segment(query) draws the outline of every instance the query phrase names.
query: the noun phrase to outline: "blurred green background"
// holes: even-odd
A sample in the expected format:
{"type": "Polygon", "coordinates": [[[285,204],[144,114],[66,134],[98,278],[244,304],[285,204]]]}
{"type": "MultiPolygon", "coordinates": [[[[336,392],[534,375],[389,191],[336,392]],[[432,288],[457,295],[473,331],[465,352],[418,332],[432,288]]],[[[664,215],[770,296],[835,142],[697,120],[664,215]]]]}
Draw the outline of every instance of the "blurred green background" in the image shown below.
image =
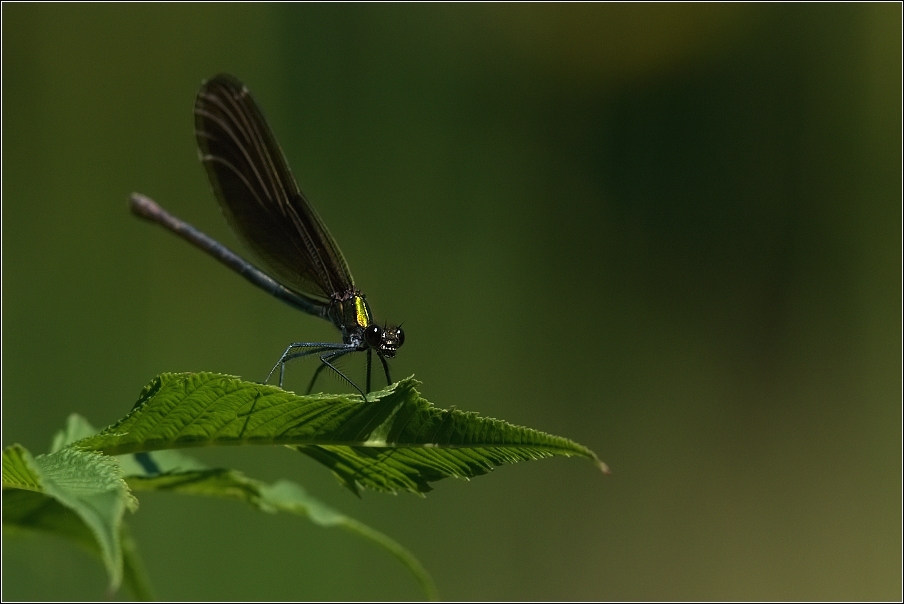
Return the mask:
{"type": "MultiPolygon", "coordinates": [[[[505,467],[471,482],[445,480],[425,499],[367,493],[361,501],[340,488],[326,469],[283,448],[192,451],[209,463],[239,468],[255,478],[297,480],[317,496],[397,539],[419,556],[448,600],[690,599],[900,599],[901,593],[901,15],[900,5],[293,5],[3,5],[2,365],[3,439],[41,453],[71,411],[103,426],[128,412],[143,385],[159,372],[211,370],[260,380],[289,341],[337,337],[333,328],[275,301],[189,245],[128,214],[127,195],[139,190],[218,239],[239,248],[217,209],[195,148],[191,105],[202,79],[227,70],[246,82],[266,113],[298,179],[337,239],[379,319],[404,323],[408,341],[393,364],[395,377],[416,374],[428,399],[566,436],[593,448],[614,470],[608,479],[582,460],[556,459],[505,467]]],[[[413,599],[422,596],[405,570],[381,550],[342,532],[319,529],[295,517],[263,515],[236,503],[149,494],[129,520],[160,598],[175,600],[413,599]]],[[[3,599],[97,599],[105,594],[101,565],[73,546],[47,538],[3,538],[3,599]]],[[[313,365],[290,366],[288,387],[303,389],[313,365]]]]}

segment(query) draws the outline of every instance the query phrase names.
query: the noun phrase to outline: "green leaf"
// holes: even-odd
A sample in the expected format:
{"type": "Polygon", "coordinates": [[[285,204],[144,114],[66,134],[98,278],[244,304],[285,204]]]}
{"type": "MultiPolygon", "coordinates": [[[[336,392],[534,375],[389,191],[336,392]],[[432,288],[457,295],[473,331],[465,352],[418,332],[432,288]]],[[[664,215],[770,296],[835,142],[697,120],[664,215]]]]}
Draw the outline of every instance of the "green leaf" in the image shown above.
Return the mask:
{"type": "Polygon", "coordinates": [[[417,393],[417,381],[410,377],[372,395],[366,403],[356,396],[322,394],[305,396],[219,374],[161,374],[143,390],[134,408],[124,419],[95,436],[77,442],[74,446],[83,450],[102,451],[110,455],[185,447],[256,444],[289,445],[331,468],[345,486],[357,494],[362,487],[388,492],[407,491],[422,494],[432,489],[428,483],[448,477],[468,478],[486,473],[498,465],[559,455],[584,457],[609,472],[592,451],[572,441],[472,413],[436,408],[417,393]]]}
{"type": "MultiPolygon", "coordinates": [[[[413,573],[428,599],[437,599],[437,593],[431,577],[410,552],[384,534],[338,512],[309,495],[298,485],[284,480],[271,485],[248,478],[236,471],[209,468],[199,461],[176,450],[160,450],[104,458],[117,463],[132,490],[156,490],[239,499],[271,514],[281,511],[306,517],[316,524],[326,527],[340,527],[383,547],[413,573]]],[[[103,559],[102,543],[89,526],[76,512],[46,493],[42,480],[41,460],[47,456],[39,456],[36,461],[22,446],[15,445],[3,451],[3,521],[6,530],[39,530],[67,538],[103,559]]],[[[138,600],[152,600],[152,593],[135,545],[124,522],[120,525],[119,542],[122,580],[138,600]]],[[[56,456],[72,455],[73,450],[65,448],[74,442],[97,433],[96,429],[77,413],[67,417],[66,426],[55,435],[51,449],[56,456]]],[[[96,452],[75,454],[97,458],[96,452]]]]}
{"type": "MultiPolygon", "coordinates": [[[[4,513],[4,522],[10,528],[41,530],[70,540],[103,560],[103,554],[98,540],[78,515],[58,501],[39,492],[30,493],[10,488],[3,493],[4,513]]],[[[136,546],[124,521],[120,525],[119,539],[123,563],[123,582],[137,600],[148,601],[154,597],[136,546]]],[[[71,414],[67,419],[65,427],[54,435],[50,453],[56,453],[73,442],[99,432],[86,419],[77,414],[71,414]]],[[[20,461],[4,460],[4,473],[21,463],[21,453],[16,452],[20,457],[20,461]]],[[[13,481],[4,477],[4,486],[12,487],[13,481]]],[[[10,449],[11,454],[16,449],[10,449]]]]}
{"type": "Polygon", "coordinates": [[[371,540],[385,548],[413,573],[421,585],[428,599],[434,601],[439,599],[438,591],[426,570],[414,556],[399,544],[382,533],[335,511],[311,497],[297,484],[287,481],[279,481],[273,485],[265,488],[263,494],[269,503],[284,511],[307,515],[313,522],[326,527],[338,526],[360,536],[371,540]]]}
{"type": "Polygon", "coordinates": [[[123,516],[126,510],[135,511],[138,502],[131,494],[121,475],[119,464],[112,458],[92,452],[64,449],[51,454],[34,457],[21,445],[13,445],[3,450],[3,521],[5,526],[25,529],[49,531],[63,535],[92,550],[98,552],[108,571],[111,591],[117,589],[123,577],[123,560],[121,534],[123,516]]]}
{"type": "Polygon", "coordinates": [[[54,453],[77,441],[96,434],[100,431],[92,425],[83,417],[76,413],[72,413],[67,419],[64,428],[56,433],[53,438],[50,450],[50,453],[54,453]]]}
{"type": "Polygon", "coordinates": [[[133,490],[153,490],[238,499],[269,513],[286,512],[302,516],[323,527],[339,527],[370,540],[384,548],[412,572],[428,599],[435,601],[438,597],[436,588],[430,576],[417,559],[406,549],[384,534],[340,513],[308,494],[300,485],[287,481],[279,481],[271,485],[251,479],[236,471],[231,470],[206,468],[197,461],[176,451],[158,451],[150,454],[140,454],[151,456],[143,464],[126,461],[133,455],[123,456],[123,467],[136,471],[126,479],[133,490]],[[147,467],[153,467],[155,471],[150,473],[147,467]]]}
{"type": "Polygon", "coordinates": [[[339,526],[382,545],[412,571],[430,598],[437,597],[434,584],[419,562],[395,541],[310,497],[299,485],[284,481],[268,485],[231,470],[212,469],[173,449],[217,445],[287,445],[330,467],[343,484],[358,494],[363,487],[390,492],[405,490],[420,494],[430,491],[430,483],[448,477],[468,478],[483,474],[502,464],[559,455],[584,457],[609,472],[592,451],[570,440],[471,413],[436,408],[420,396],[411,377],[372,395],[368,402],[349,395],[317,395],[301,397],[274,387],[246,382],[228,375],[204,374],[162,374],[145,387],[131,413],[99,434],[82,418],[73,414],[54,439],[51,454],[34,458],[18,444],[3,451],[3,518],[5,526],[54,531],[98,552],[107,566],[114,590],[124,578],[139,597],[151,597],[134,545],[122,521],[124,511],[137,505],[128,487],[138,490],[160,490],[239,499],[268,512],[284,511],[304,516],[322,526],[339,526]]]}

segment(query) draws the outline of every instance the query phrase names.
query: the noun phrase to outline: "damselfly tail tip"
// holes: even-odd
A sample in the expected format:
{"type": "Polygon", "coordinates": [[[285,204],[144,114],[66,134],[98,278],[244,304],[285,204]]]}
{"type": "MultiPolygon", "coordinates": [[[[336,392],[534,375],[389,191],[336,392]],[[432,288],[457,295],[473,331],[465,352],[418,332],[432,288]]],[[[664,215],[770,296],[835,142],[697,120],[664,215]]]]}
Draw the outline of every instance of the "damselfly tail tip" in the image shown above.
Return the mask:
{"type": "Polygon", "coordinates": [[[159,210],[159,206],[150,198],[138,192],[133,192],[130,196],[129,203],[132,213],[145,218],[149,218],[155,211],[159,210]]]}

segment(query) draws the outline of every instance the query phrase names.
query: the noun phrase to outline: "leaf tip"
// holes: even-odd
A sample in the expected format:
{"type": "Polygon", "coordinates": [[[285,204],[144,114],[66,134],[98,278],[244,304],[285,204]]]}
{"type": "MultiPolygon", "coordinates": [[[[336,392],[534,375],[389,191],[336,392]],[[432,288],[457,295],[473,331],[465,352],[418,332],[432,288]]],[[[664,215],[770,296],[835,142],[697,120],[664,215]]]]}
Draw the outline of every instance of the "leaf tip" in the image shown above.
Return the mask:
{"type": "Polygon", "coordinates": [[[598,466],[603,473],[603,474],[607,475],[611,475],[612,474],[610,469],[608,465],[604,462],[600,461],[598,461],[598,466]]]}

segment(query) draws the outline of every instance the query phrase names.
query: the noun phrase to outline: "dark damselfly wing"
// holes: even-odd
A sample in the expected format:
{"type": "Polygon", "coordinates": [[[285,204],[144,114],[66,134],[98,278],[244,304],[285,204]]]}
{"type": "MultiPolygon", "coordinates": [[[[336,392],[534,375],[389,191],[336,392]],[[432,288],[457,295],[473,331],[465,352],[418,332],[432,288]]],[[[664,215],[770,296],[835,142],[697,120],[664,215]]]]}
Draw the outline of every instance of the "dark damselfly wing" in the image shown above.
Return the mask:
{"type": "Polygon", "coordinates": [[[282,151],[262,113],[244,85],[232,75],[220,74],[204,83],[197,97],[194,110],[196,136],[202,160],[223,213],[234,232],[257,256],[277,280],[291,289],[327,300],[334,292],[344,292],[354,287],[353,278],[341,252],[323,222],[297,185],[282,151]]]}

